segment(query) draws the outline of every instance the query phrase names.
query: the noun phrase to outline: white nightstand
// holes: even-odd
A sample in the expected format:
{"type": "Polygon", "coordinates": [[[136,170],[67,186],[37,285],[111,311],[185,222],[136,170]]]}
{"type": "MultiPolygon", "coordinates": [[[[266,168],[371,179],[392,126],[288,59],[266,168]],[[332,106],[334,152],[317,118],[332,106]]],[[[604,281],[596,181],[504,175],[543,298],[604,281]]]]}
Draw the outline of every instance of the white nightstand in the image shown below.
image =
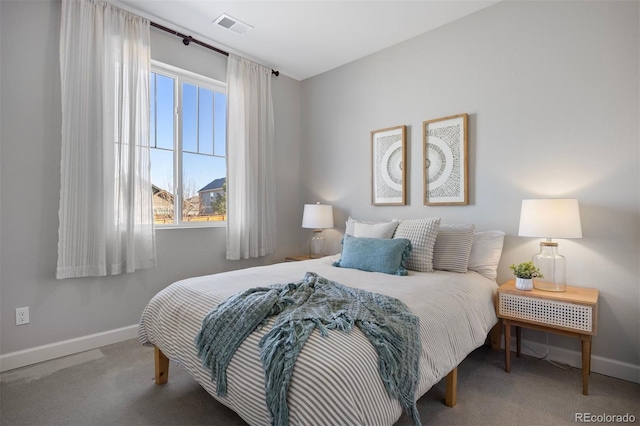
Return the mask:
{"type": "Polygon", "coordinates": [[[496,314],[503,321],[505,336],[505,371],[510,373],[510,348],[511,326],[516,326],[517,357],[520,356],[521,327],[580,338],[582,343],[582,358],[583,394],[588,396],[588,377],[590,373],[591,349],[592,336],[596,335],[598,314],[598,299],[599,291],[595,289],[566,286],[566,292],[553,292],[534,289],[530,291],[522,291],[515,288],[515,280],[511,280],[499,287],[496,302],[496,314]]]}

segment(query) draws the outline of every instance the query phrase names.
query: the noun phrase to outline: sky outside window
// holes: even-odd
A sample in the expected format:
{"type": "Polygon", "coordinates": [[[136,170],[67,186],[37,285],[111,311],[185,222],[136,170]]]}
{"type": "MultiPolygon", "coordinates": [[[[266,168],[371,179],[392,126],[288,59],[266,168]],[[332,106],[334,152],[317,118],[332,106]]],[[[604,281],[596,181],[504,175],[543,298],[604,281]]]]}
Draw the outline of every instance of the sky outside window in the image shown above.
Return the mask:
{"type": "MultiPolygon", "coordinates": [[[[188,83],[182,83],[182,122],[183,166],[183,188],[196,192],[216,179],[226,177],[226,161],[224,157],[226,153],[226,95],[188,83]]],[[[173,154],[174,122],[173,118],[174,102],[174,79],[154,73],[156,77],[151,79],[151,147],[160,149],[152,149],[151,157],[152,169],[152,183],[160,188],[173,192],[173,176],[174,165],[173,154]]]]}

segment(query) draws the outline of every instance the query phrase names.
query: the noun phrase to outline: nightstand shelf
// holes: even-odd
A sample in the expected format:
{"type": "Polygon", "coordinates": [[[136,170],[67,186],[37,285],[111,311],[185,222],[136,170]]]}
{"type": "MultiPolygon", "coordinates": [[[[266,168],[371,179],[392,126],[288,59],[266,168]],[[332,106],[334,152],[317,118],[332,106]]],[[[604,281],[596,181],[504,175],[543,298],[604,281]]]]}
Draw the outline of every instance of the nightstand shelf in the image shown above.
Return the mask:
{"type": "Polygon", "coordinates": [[[311,257],[307,255],[298,255],[296,256],[289,256],[285,258],[285,262],[293,262],[307,260],[311,259],[311,257]]]}
{"type": "Polygon", "coordinates": [[[511,280],[499,287],[496,302],[496,312],[498,317],[503,320],[505,336],[505,371],[510,373],[510,350],[511,326],[516,326],[517,357],[520,357],[520,349],[521,327],[580,338],[582,343],[583,394],[588,395],[588,377],[590,373],[591,349],[592,336],[596,335],[597,329],[598,301],[598,290],[594,289],[566,286],[566,292],[553,292],[534,289],[530,291],[522,291],[515,288],[515,280],[511,280]]]}

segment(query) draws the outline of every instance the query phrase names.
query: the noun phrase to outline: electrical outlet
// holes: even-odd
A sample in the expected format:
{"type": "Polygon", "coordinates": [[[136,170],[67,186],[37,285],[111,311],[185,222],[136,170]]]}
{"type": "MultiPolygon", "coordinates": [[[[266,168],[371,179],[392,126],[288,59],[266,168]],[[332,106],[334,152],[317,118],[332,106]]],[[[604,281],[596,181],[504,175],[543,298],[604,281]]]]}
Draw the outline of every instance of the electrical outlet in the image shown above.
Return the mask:
{"type": "Polygon", "coordinates": [[[21,308],[16,308],[16,325],[24,325],[29,323],[29,308],[27,307],[23,307],[21,308]]]}

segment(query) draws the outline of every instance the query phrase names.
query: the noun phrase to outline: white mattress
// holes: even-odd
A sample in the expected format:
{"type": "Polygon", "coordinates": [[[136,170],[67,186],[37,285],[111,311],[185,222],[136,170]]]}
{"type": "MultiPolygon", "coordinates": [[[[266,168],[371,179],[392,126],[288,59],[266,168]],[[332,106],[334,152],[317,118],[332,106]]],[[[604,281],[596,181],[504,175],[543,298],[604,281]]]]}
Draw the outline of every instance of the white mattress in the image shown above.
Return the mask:
{"type": "MultiPolygon", "coordinates": [[[[139,327],[139,338],[143,344],[156,346],[170,359],[182,366],[215,398],[235,411],[250,425],[269,425],[270,421],[264,393],[264,375],[259,355],[258,341],[271,327],[252,333],[241,346],[228,367],[228,395],[218,398],[209,371],[201,366],[194,340],[207,313],[228,297],[243,289],[277,283],[293,282],[302,279],[306,272],[312,272],[345,285],[385,294],[402,300],[420,319],[420,333],[422,346],[419,381],[416,392],[417,399],[444,377],[472,351],[483,344],[489,331],[497,321],[493,302],[497,287],[496,283],[474,272],[464,274],[438,271],[430,273],[410,272],[408,276],[398,276],[332,267],[333,256],[320,259],[284,263],[192,278],[174,283],[156,295],[144,310],[139,327]]],[[[316,330],[308,340],[296,364],[288,397],[291,425],[390,425],[397,421],[402,412],[399,402],[388,397],[377,368],[377,356],[372,346],[360,331],[355,328],[349,335],[332,329],[328,338],[322,338],[316,330]]]]}

